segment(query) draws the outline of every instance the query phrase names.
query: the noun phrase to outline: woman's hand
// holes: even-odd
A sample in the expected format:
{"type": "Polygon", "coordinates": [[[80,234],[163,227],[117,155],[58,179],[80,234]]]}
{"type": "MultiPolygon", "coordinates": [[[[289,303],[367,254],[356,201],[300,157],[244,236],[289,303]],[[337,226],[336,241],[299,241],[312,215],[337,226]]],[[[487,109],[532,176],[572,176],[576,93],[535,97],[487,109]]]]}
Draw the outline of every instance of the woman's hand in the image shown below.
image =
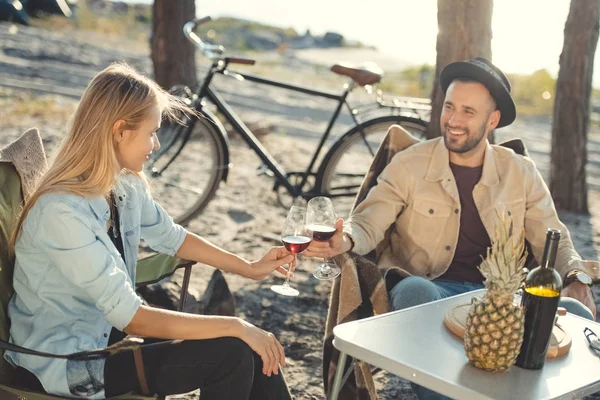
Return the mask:
{"type": "Polygon", "coordinates": [[[242,272],[243,276],[256,280],[262,280],[274,271],[276,270],[284,276],[287,276],[288,272],[282,265],[289,264],[292,272],[295,267],[295,261],[294,256],[284,247],[280,246],[271,248],[261,259],[250,263],[250,268],[242,272]]]}
{"type": "Polygon", "coordinates": [[[307,249],[303,254],[309,257],[318,257],[327,259],[351,250],[352,246],[352,243],[348,236],[343,233],[343,227],[344,223],[343,219],[338,219],[336,222],[336,231],[329,241],[319,241],[313,240],[307,249]]]}
{"type": "Polygon", "coordinates": [[[285,357],[284,350],[282,346],[272,333],[263,330],[241,319],[243,328],[240,338],[251,347],[251,349],[259,355],[263,362],[263,366],[262,373],[270,377],[272,373],[278,375],[280,365],[285,366],[285,357]]]}

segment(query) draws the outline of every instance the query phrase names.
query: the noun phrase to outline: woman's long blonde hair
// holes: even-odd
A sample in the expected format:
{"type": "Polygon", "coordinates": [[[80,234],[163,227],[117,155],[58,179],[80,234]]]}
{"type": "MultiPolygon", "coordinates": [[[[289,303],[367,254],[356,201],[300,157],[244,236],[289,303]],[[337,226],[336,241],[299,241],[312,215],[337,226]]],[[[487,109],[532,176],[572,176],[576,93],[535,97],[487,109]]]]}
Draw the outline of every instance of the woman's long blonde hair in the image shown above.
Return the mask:
{"type": "MultiPolygon", "coordinates": [[[[21,232],[23,223],[28,213],[40,196],[52,192],[69,193],[85,197],[105,195],[110,192],[122,171],[117,158],[113,128],[118,120],[125,120],[125,129],[132,130],[137,129],[144,120],[149,117],[152,109],[158,104],[164,116],[170,119],[178,119],[179,114],[192,112],[184,103],[168,93],[152,80],[140,74],[124,63],[114,63],[95,76],[86,89],[69,123],[66,135],[53,163],[40,182],[35,192],[26,202],[11,236],[9,248],[14,251],[14,245],[21,232]]],[[[143,173],[127,171],[139,176],[145,181],[143,173]]]]}

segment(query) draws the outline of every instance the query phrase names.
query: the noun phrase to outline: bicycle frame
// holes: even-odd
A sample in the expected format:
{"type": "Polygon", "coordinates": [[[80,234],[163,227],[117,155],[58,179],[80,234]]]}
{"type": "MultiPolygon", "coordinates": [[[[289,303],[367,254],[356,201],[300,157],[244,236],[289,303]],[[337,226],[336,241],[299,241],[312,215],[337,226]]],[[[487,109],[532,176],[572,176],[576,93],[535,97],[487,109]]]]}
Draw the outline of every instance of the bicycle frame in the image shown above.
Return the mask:
{"type": "Polygon", "coordinates": [[[241,136],[244,140],[256,153],[262,161],[275,176],[278,182],[284,185],[289,194],[295,197],[301,196],[307,198],[311,197],[310,192],[303,192],[302,188],[306,185],[309,175],[311,175],[317,159],[336,121],[339,116],[344,105],[346,106],[355,123],[360,126],[355,110],[351,108],[346,99],[348,95],[354,88],[354,84],[345,84],[344,92],[340,95],[314,90],[261,77],[227,70],[228,63],[222,60],[214,62],[208,72],[202,85],[197,92],[198,99],[196,107],[202,107],[202,100],[206,98],[217,107],[217,109],[241,136]],[[337,101],[337,106],[320,141],[299,185],[295,186],[291,184],[285,171],[238,116],[232,108],[210,85],[215,74],[228,75],[234,75],[248,81],[293,91],[337,101]]]}

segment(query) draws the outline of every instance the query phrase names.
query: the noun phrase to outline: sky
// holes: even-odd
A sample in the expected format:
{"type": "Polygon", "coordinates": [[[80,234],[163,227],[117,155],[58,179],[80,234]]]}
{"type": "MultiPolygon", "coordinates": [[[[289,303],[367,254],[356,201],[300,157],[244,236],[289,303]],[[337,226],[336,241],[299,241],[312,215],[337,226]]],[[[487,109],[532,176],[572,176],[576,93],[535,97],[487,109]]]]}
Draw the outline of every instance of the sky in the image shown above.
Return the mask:
{"type": "MultiPolygon", "coordinates": [[[[197,0],[196,7],[198,16],[208,15],[212,17],[231,16],[253,20],[281,27],[291,27],[302,33],[309,29],[314,34],[321,34],[327,31],[335,31],[352,40],[358,40],[367,45],[373,45],[383,52],[411,63],[420,64],[424,63],[435,64],[437,25],[437,0],[431,0],[262,0],[197,0]]],[[[563,44],[563,32],[569,9],[570,0],[495,0],[492,23],[492,61],[506,73],[530,73],[543,67],[556,77],[558,70],[558,63],[563,44]]],[[[600,87],[600,51],[596,50],[595,60],[594,87],[600,87]]],[[[125,0],[129,2],[149,2],[152,0],[125,0]]]]}

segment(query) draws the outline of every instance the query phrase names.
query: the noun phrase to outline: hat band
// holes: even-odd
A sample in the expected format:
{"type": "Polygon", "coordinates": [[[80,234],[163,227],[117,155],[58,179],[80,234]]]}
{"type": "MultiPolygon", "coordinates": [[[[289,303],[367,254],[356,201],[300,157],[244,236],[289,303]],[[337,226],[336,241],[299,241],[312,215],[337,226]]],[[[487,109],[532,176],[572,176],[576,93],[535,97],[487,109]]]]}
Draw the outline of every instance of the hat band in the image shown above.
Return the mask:
{"type": "Polygon", "coordinates": [[[509,92],[510,92],[503,79],[498,75],[496,71],[492,69],[489,65],[481,61],[476,59],[472,59],[467,62],[474,64],[483,69],[490,74],[501,83],[504,88],[509,92]]]}

